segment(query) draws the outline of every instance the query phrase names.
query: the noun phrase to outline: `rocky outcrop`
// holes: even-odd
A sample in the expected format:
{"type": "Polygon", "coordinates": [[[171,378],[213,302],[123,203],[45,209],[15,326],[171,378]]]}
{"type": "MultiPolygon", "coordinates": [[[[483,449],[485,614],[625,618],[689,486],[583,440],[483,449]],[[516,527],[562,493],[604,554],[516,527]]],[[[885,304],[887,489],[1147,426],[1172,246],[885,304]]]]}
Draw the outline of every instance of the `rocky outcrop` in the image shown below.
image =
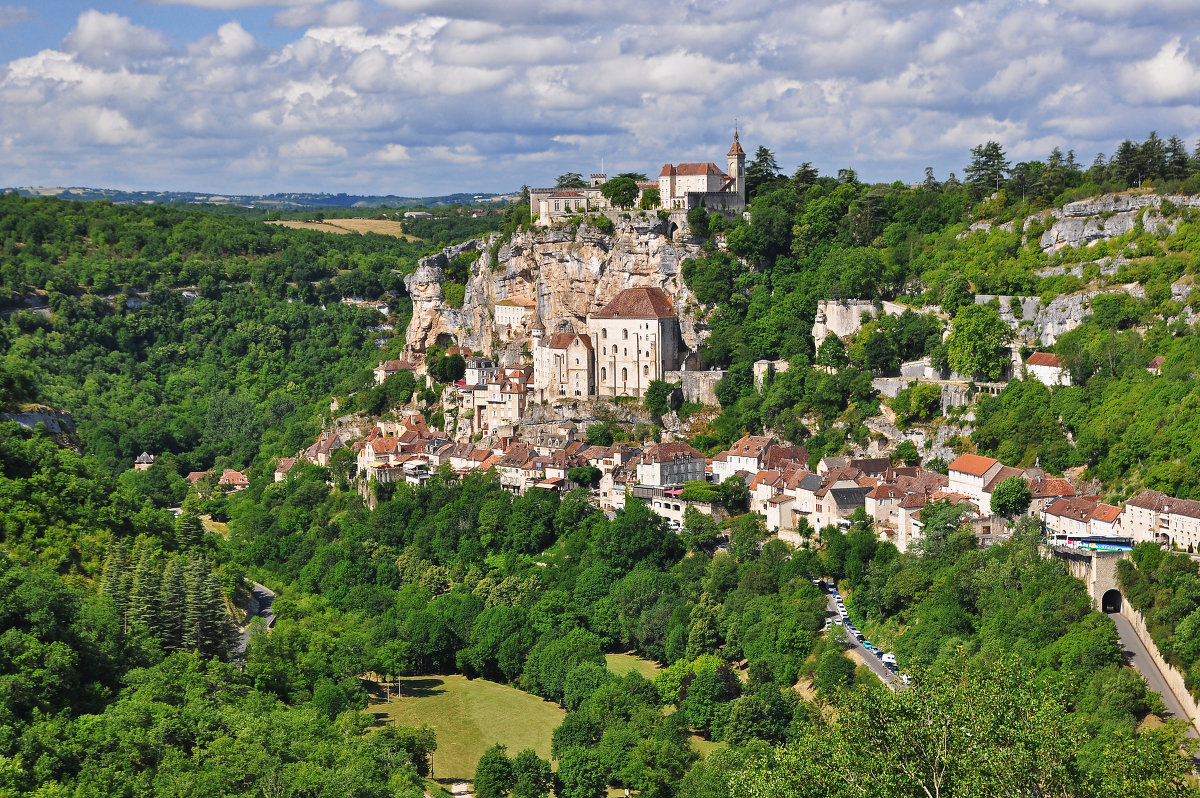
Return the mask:
{"type": "Polygon", "coordinates": [[[455,344],[491,353],[528,340],[529,322],[512,329],[495,323],[495,303],[508,299],[535,300],[538,314],[549,332],[585,331],[587,314],[602,307],[624,288],[657,286],[670,296],[679,315],[685,350],[695,351],[709,332],[698,316],[703,311],[683,281],[680,270],[683,261],[700,253],[698,245],[672,242],[662,222],[654,221],[620,221],[611,237],[584,225],[573,233],[563,229],[517,234],[493,255],[494,239],[474,240],[421,260],[416,270],[404,280],[413,302],[413,315],[405,335],[409,355],[419,358],[431,345],[455,344]],[[466,285],[462,307],[448,307],[444,297],[445,271],[454,255],[473,248],[481,251],[466,285]]]}
{"type": "Polygon", "coordinates": [[[1175,232],[1177,221],[1175,215],[1165,216],[1160,209],[1164,199],[1177,207],[1200,207],[1200,196],[1175,195],[1166,197],[1151,193],[1122,193],[1101,196],[1067,204],[1049,213],[1053,221],[1040,237],[1039,244],[1045,252],[1054,252],[1065,246],[1075,247],[1119,236],[1134,230],[1140,220],[1146,231],[1170,233],[1175,232]]]}

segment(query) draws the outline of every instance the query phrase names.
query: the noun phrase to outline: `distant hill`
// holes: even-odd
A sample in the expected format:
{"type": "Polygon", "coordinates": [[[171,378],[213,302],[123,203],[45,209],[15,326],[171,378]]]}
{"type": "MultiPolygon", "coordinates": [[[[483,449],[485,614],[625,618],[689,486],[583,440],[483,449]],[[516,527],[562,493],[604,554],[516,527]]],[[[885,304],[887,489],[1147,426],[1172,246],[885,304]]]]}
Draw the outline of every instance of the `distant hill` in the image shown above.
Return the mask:
{"type": "Polygon", "coordinates": [[[432,197],[408,197],[294,192],[265,195],[246,195],[164,191],[126,191],[111,189],[80,187],[25,187],[0,188],[0,193],[14,192],[22,196],[50,196],[87,201],[106,199],[116,204],[153,204],[172,203],[226,205],[267,209],[408,207],[503,202],[517,198],[517,194],[505,195],[490,192],[476,193],[461,193],[432,197]]]}

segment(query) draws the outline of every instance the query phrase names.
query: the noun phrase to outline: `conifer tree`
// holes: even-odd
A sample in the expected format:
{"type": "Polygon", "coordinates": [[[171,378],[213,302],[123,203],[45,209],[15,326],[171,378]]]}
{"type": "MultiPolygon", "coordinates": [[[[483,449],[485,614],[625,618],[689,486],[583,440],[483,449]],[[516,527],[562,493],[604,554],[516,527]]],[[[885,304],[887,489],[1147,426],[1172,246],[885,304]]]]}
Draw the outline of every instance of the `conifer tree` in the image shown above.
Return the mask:
{"type": "Polygon", "coordinates": [[[183,650],[188,651],[198,650],[201,644],[201,633],[203,606],[203,592],[205,580],[204,564],[202,560],[188,558],[184,581],[184,621],[181,636],[181,645],[183,650]]]}
{"type": "Polygon", "coordinates": [[[103,568],[101,583],[101,592],[111,599],[119,616],[124,620],[126,616],[128,595],[125,590],[125,585],[129,568],[128,550],[124,540],[117,540],[111,547],[103,568]]]}
{"type": "Polygon", "coordinates": [[[199,500],[195,493],[190,493],[183,502],[181,515],[176,519],[175,530],[175,536],[177,544],[181,549],[188,549],[199,545],[203,537],[203,528],[199,516],[199,500]]]}
{"type": "Polygon", "coordinates": [[[157,633],[157,624],[162,581],[162,572],[154,554],[139,546],[137,561],[133,571],[132,583],[128,597],[128,614],[131,622],[157,633]]]}
{"type": "Polygon", "coordinates": [[[165,649],[172,651],[179,650],[183,647],[183,634],[187,610],[186,575],[186,557],[179,555],[172,558],[164,573],[161,600],[159,630],[160,640],[165,649]]]}

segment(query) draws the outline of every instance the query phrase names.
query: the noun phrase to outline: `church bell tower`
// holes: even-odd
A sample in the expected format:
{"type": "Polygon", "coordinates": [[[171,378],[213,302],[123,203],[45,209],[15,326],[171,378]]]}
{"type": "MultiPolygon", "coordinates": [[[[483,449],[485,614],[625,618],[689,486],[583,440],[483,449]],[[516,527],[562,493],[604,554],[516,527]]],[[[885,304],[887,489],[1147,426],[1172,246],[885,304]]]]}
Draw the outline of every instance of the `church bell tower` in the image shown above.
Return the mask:
{"type": "Polygon", "coordinates": [[[745,171],[746,155],[739,142],[738,132],[736,128],[733,143],[727,155],[728,159],[728,175],[735,180],[735,189],[744,206],[746,199],[746,180],[745,171]]]}

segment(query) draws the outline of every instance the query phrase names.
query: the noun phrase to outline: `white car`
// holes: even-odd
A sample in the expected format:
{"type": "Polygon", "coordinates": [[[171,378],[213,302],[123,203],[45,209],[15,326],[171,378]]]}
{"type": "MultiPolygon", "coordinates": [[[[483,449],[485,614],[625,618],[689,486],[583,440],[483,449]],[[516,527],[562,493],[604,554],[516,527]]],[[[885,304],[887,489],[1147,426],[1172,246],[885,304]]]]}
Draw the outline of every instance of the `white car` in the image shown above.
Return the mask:
{"type": "Polygon", "coordinates": [[[893,653],[884,653],[881,657],[881,661],[886,665],[896,665],[896,659],[893,653]]]}

